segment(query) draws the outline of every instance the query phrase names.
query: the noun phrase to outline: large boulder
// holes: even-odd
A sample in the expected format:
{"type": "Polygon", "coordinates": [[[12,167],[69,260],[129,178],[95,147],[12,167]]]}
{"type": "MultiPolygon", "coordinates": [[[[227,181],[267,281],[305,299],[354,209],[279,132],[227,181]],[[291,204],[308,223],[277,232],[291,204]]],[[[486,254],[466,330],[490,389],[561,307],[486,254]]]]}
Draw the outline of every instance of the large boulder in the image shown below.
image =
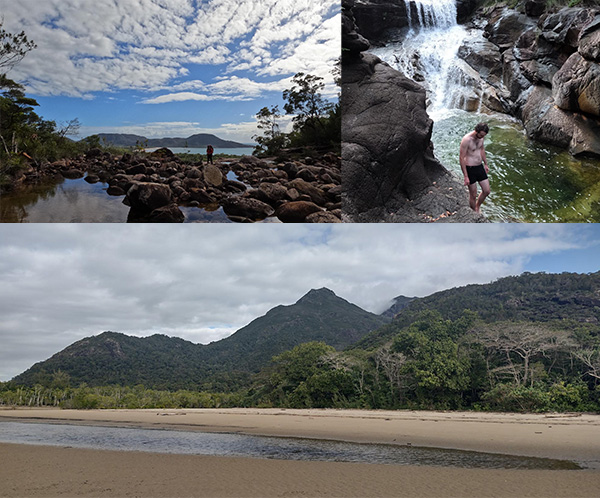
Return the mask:
{"type": "Polygon", "coordinates": [[[208,184],[214,186],[221,186],[223,182],[223,176],[219,168],[212,164],[207,164],[204,169],[204,181],[208,184]]]}
{"type": "Polygon", "coordinates": [[[246,197],[233,197],[226,200],[223,204],[223,209],[226,214],[237,221],[246,219],[249,220],[259,220],[264,219],[274,214],[275,211],[273,207],[257,199],[246,197]]]}
{"type": "Polygon", "coordinates": [[[600,62],[600,13],[596,13],[594,19],[587,24],[581,31],[580,34],[578,52],[585,58],[591,61],[600,62]]]}
{"type": "Polygon", "coordinates": [[[583,156],[600,157],[600,121],[586,118],[580,114],[562,110],[555,105],[551,90],[541,86],[536,86],[529,97],[523,111],[523,117],[528,137],[534,140],[567,149],[573,156],[583,156]]]}
{"type": "Polygon", "coordinates": [[[305,201],[296,201],[294,202],[289,202],[281,205],[275,212],[276,216],[283,222],[300,223],[304,223],[309,215],[322,211],[320,207],[311,202],[305,201]]]}
{"type": "Polygon", "coordinates": [[[577,52],[572,55],[555,75],[552,82],[553,96],[556,105],[562,109],[575,112],[580,112],[600,117],[600,64],[587,60],[577,52]]]}
{"type": "Polygon", "coordinates": [[[312,183],[310,183],[300,178],[296,178],[288,183],[288,187],[296,189],[299,192],[308,196],[315,203],[319,205],[324,206],[328,202],[327,195],[319,188],[312,183]]]}
{"type": "Polygon", "coordinates": [[[515,11],[506,9],[495,9],[490,15],[489,21],[484,30],[484,36],[497,46],[502,52],[513,47],[521,34],[534,26],[534,22],[528,17],[515,11]]]}
{"type": "MultiPolygon", "coordinates": [[[[407,10],[405,2],[395,2],[392,0],[368,0],[355,3],[353,0],[344,0],[342,4],[346,11],[352,9],[358,29],[356,31],[363,37],[372,42],[385,39],[387,31],[391,29],[396,29],[407,27],[409,23],[407,10]]],[[[347,50],[351,48],[354,50],[357,48],[350,43],[352,39],[345,38],[343,47],[347,50]]],[[[344,26],[344,18],[342,18],[342,26],[344,26]]]]}
{"type": "Polygon", "coordinates": [[[155,210],[171,203],[173,199],[171,190],[168,185],[153,183],[139,182],[132,185],[127,192],[126,199],[128,205],[137,212],[145,213],[149,213],[155,210]]]}

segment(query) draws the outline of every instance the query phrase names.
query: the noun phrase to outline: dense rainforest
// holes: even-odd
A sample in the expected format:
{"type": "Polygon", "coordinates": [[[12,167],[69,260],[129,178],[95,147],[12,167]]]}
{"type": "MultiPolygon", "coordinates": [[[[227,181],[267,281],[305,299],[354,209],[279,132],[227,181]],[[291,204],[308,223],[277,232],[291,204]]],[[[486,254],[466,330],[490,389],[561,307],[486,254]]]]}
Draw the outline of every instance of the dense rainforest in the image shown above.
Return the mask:
{"type": "Polygon", "coordinates": [[[507,277],[487,285],[473,285],[441,292],[425,298],[414,298],[393,320],[341,350],[321,340],[308,341],[275,355],[258,370],[232,379],[224,389],[189,388],[168,390],[147,388],[143,384],[92,386],[85,384],[72,385],[70,375],[61,370],[54,371],[43,384],[27,385],[10,382],[0,385],[0,404],[39,406],[45,405],[80,408],[258,407],[401,409],[463,409],[515,411],[600,411],[600,274],[541,274],[507,277]]]}

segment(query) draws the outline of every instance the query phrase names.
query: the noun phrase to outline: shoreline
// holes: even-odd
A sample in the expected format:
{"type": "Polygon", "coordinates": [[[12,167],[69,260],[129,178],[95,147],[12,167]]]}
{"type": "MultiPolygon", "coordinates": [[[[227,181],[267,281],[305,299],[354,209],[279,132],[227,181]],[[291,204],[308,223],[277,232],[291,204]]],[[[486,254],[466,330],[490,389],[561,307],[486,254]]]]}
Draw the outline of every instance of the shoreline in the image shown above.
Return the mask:
{"type": "Polygon", "coordinates": [[[339,497],[497,497],[520,496],[543,497],[594,497],[600,488],[600,414],[519,414],[463,412],[259,409],[74,410],[17,408],[0,410],[0,423],[10,421],[131,427],[322,439],[368,443],[421,446],[583,461],[593,464],[582,470],[473,469],[448,467],[305,461],[134,452],[0,443],[0,458],[2,462],[0,496],[22,497],[77,496],[163,496],[248,497],[318,496],[339,497]]]}
{"type": "Polygon", "coordinates": [[[398,411],[383,411],[324,409],[256,409],[252,408],[166,409],[65,410],[50,408],[18,408],[14,409],[0,409],[0,421],[45,422],[91,425],[169,429],[268,436],[307,438],[365,443],[418,446],[570,460],[596,463],[593,467],[600,469],[600,438],[596,437],[600,430],[600,414],[564,413],[531,414],[486,412],[398,411]]]}

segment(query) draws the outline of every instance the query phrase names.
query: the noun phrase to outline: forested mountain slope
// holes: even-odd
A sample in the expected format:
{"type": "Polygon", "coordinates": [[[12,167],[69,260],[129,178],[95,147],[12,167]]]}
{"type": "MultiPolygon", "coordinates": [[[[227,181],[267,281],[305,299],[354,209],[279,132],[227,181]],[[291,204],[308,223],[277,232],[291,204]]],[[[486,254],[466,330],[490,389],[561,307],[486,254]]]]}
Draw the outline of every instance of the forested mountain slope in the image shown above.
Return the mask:
{"type": "Polygon", "coordinates": [[[355,344],[359,348],[367,348],[382,344],[391,337],[397,328],[410,325],[423,310],[437,311],[445,319],[455,320],[462,315],[465,310],[475,311],[484,322],[515,321],[547,322],[559,320],[572,320],[583,323],[600,324],[600,271],[592,274],[563,273],[559,274],[527,273],[517,276],[504,277],[488,284],[474,284],[442,291],[423,298],[412,299],[394,318],[394,327],[385,327],[374,332],[355,344]]]}
{"type": "Polygon", "coordinates": [[[108,332],[80,340],[45,361],[36,364],[13,380],[17,383],[27,385],[51,383],[54,375],[59,371],[69,376],[71,385],[78,385],[83,382],[89,385],[133,385],[140,384],[158,389],[204,388],[228,390],[243,384],[248,375],[267,365],[272,357],[304,342],[322,341],[340,350],[359,340],[371,331],[388,322],[389,318],[379,316],[366,311],[337,296],[328,289],[312,290],[293,305],[276,307],[227,338],[205,345],[195,344],[178,338],[156,335],[145,338],[131,337],[120,333],[108,332]]]}

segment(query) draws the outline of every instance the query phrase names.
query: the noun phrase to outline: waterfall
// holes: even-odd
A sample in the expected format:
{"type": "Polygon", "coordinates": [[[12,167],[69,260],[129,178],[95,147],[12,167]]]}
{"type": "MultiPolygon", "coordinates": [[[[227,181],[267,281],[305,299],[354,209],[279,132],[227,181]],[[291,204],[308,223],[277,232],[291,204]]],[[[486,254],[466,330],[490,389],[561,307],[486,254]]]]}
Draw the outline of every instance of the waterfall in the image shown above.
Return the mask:
{"type": "Polygon", "coordinates": [[[404,0],[411,29],[412,27],[412,18],[415,13],[420,27],[433,28],[450,27],[456,24],[457,11],[456,7],[455,0],[404,0]]]}
{"type": "Polygon", "coordinates": [[[458,51],[466,35],[466,30],[457,24],[457,12],[455,0],[399,0],[404,2],[408,16],[408,29],[401,42],[391,44],[385,47],[373,50],[375,54],[410,78],[422,84],[428,91],[428,112],[432,115],[437,115],[448,109],[477,107],[478,103],[473,104],[472,99],[473,81],[459,69],[461,64],[457,57],[458,51]]]}

